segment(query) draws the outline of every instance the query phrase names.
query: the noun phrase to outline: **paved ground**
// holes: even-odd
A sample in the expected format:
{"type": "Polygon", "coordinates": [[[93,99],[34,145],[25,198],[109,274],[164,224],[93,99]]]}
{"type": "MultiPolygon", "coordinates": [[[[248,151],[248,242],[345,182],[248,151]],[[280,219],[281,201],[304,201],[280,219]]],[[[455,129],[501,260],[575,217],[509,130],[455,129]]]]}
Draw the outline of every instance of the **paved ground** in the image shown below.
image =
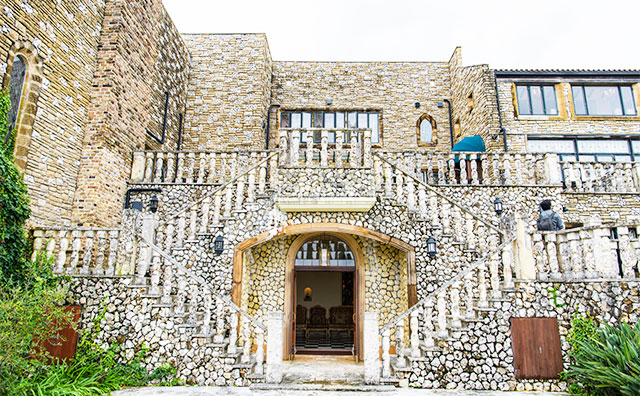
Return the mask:
{"type": "Polygon", "coordinates": [[[212,395],[221,396],[356,396],[371,395],[394,396],[510,396],[554,396],[567,395],[562,393],[540,392],[505,392],[483,391],[456,391],[434,390],[402,389],[398,389],[391,391],[354,392],[350,391],[310,390],[258,390],[246,388],[220,387],[181,387],[161,388],[158,387],[154,388],[143,388],[114,392],[112,396],[214,396],[212,395]]]}
{"type": "Polygon", "coordinates": [[[293,362],[283,362],[283,382],[277,385],[261,384],[251,387],[172,387],[168,388],[156,387],[141,388],[114,392],[112,396],[208,396],[212,395],[221,396],[350,396],[357,395],[406,396],[560,396],[564,393],[527,392],[464,391],[430,390],[395,388],[391,386],[364,386],[363,363],[354,363],[354,358],[349,356],[340,357],[336,356],[297,356],[293,362]]]}

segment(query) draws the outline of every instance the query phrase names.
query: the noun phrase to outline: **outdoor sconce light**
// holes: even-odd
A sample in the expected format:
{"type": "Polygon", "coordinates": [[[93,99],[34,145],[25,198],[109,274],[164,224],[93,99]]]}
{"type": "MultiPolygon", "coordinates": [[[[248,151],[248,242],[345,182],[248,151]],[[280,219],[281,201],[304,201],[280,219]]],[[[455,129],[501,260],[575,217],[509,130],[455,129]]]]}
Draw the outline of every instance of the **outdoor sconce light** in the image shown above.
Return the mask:
{"type": "Polygon", "coordinates": [[[427,241],[427,253],[431,258],[435,257],[435,256],[437,252],[437,248],[436,241],[433,237],[429,237],[427,241]]]}
{"type": "Polygon", "coordinates": [[[496,198],[494,202],[494,209],[497,214],[497,215],[501,215],[503,212],[503,205],[501,200],[499,199],[501,198],[496,198]]]}
{"type": "Polygon", "coordinates": [[[158,209],[159,203],[158,197],[154,195],[150,200],[150,210],[152,213],[156,213],[158,209]]]}
{"type": "Polygon", "coordinates": [[[420,102],[415,102],[415,104],[414,104],[416,109],[420,107],[421,106],[420,102]]]}
{"type": "Polygon", "coordinates": [[[327,99],[326,101],[326,105],[332,105],[333,101],[332,103],[332,99],[327,99]]]}
{"type": "Polygon", "coordinates": [[[221,255],[224,249],[224,242],[223,237],[219,235],[220,236],[217,236],[214,242],[214,252],[217,256],[221,255]]]}

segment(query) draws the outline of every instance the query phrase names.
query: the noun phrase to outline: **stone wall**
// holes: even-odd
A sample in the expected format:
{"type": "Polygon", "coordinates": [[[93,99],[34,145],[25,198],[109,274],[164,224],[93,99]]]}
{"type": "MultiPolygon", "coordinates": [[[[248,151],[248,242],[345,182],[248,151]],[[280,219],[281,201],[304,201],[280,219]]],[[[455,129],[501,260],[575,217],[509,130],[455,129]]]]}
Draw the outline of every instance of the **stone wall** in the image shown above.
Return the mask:
{"type": "Polygon", "coordinates": [[[187,95],[187,109],[184,127],[184,148],[193,150],[208,149],[225,149],[241,147],[259,149],[264,148],[265,140],[263,127],[271,94],[271,84],[272,64],[266,36],[262,34],[199,34],[201,35],[182,35],[192,57],[192,67],[187,95]]]}
{"type": "MultiPolygon", "coordinates": [[[[103,0],[81,0],[34,2],[6,0],[0,11],[0,76],[4,77],[3,86],[7,86],[17,43],[23,42],[33,48],[38,57],[31,59],[32,63],[40,62],[41,75],[26,78],[37,78],[34,82],[39,88],[39,97],[35,98],[36,106],[21,109],[32,123],[32,131],[26,136],[20,136],[17,143],[24,149],[16,154],[23,162],[17,161],[24,170],[24,177],[30,197],[32,213],[29,221],[30,225],[70,225],[73,199],[79,168],[88,105],[90,101],[98,47],[105,5],[103,0]]],[[[28,64],[29,69],[36,65],[28,64]]],[[[19,49],[17,53],[25,55],[19,49]]]]}
{"type": "Polygon", "coordinates": [[[463,67],[462,62],[461,48],[457,46],[449,62],[451,77],[451,99],[453,124],[459,123],[460,131],[460,138],[454,137],[456,143],[463,137],[478,135],[482,137],[488,150],[499,148],[498,142],[491,137],[498,133],[499,129],[496,110],[497,106],[495,96],[495,86],[492,73],[487,65],[483,65],[463,67]]]}
{"type": "MultiPolygon", "coordinates": [[[[379,111],[381,124],[380,137],[382,146],[389,149],[414,148],[418,147],[417,121],[425,112],[434,119],[437,127],[434,132],[437,136],[437,144],[432,147],[442,150],[450,148],[448,113],[447,107],[437,108],[437,102],[449,97],[450,78],[447,64],[439,62],[307,62],[274,62],[273,71],[273,89],[272,102],[281,105],[280,110],[302,110],[335,111],[362,110],[379,111]],[[332,99],[332,105],[327,105],[327,99],[332,99]],[[416,108],[414,102],[420,102],[420,107],[416,108]]],[[[272,133],[271,147],[277,145],[276,134],[272,133]]]]}
{"type": "Polygon", "coordinates": [[[104,21],[101,35],[91,103],[89,107],[78,185],[74,199],[73,223],[79,225],[113,226],[120,221],[120,210],[130,172],[133,151],[147,147],[159,148],[147,135],[146,128],[157,135],[161,135],[161,123],[160,114],[164,113],[164,91],[170,94],[169,133],[164,143],[169,147],[175,147],[177,116],[176,112],[182,111],[188,66],[188,56],[172,23],[159,0],[132,2],[121,0],[109,0],[106,4],[104,21]]]}

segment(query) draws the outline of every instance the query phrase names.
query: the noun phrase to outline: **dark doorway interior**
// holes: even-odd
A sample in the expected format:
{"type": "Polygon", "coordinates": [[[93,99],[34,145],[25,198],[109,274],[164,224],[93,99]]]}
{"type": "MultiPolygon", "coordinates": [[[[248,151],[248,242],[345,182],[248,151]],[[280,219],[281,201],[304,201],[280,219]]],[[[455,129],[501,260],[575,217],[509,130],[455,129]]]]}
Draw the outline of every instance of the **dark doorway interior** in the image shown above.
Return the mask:
{"type": "Polygon", "coordinates": [[[296,302],[295,345],[297,354],[353,354],[355,324],[354,323],[354,272],[330,271],[306,271],[296,271],[296,302]]]}

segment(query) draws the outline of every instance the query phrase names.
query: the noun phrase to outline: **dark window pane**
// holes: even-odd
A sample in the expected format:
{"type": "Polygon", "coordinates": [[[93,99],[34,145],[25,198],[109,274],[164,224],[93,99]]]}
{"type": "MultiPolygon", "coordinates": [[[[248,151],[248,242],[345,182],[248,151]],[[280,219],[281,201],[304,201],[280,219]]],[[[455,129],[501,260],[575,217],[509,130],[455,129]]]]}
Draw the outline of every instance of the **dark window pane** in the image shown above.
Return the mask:
{"type": "Polygon", "coordinates": [[[558,115],[557,103],[556,99],[555,90],[553,86],[544,86],[543,89],[544,99],[546,111],[546,115],[558,115]]]}
{"type": "Polygon", "coordinates": [[[369,116],[369,127],[372,131],[371,138],[372,143],[375,144],[379,143],[380,139],[379,132],[379,118],[378,113],[370,113],[369,116]]]}
{"type": "Polygon", "coordinates": [[[528,86],[517,86],[516,88],[517,92],[518,108],[520,115],[531,115],[531,107],[529,101],[528,86]]]}
{"type": "Polygon", "coordinates": [[[328,134],[328,143],[331,144],[335,144],[336,140],[336,132],[334,131],[330,131],[328,134]]]}
{"type": "Polygon", "coordinates": [[[289,128],[291,124],[290,122],[291,114],[288,112],[283,112],[281,115],[281,127],[284,128],[289,128]]]}
{"type": "MultiPolygon", "coordinates": [[[[26,65],[22,57],[16,56],[13,62],[10,80],[10,91],[9,91],[11,106],[8,116],[8,125],[12,130],[16,122],[21,99],[25,75],[26,73],[26,65]]],[[[0,136],[4,136],[4,131],[0,131],[0,136]]]]}
{"type": "Polygon", "coordinates": [[[532,114],[537,115],[544,114],[544,109],[543,105],[541,87],[539,86],[530,86],[529,89],[531,101],[532,109],[532,114]]]}
{"type": "Polygon", "coordinates": [[[345,113],[343,112],[337,112],[336,115],[336,128],[341,128],[339,129],[345,128],[345,113]]]}
{"type": "Polygon", "coordinates": [[[620,89],[623,103],[624,113],[626,115],[636,115],[636,111],[635,102],[633,97],[632,88],[629,86],[621,86],[620,89]]]}
{"type": "Polygon", "coordinates": [[[583,87],[581,86],[572,86],[572,93],[574,106],[574,110],[576,115],[586,115],[587,111],[586,104],[584,100],[583,87]]]}
{"type": "Polygon", "coordinates": [[[327,128],[335,128],[335,114],[333,113],[324,113],[324,127],[327,128]]]}
{"type": "Polygon", "coordinates": [[[319,128],[323,127],[323,116],[322,112],[314,112],[313,115],[313,121],[312,126],[315,128],[319,128]]]}
{"type": "Polygon", "coordinates": [[[301,113],[297,112],[295,113],[291,113],[291,127],[294,128],[301,128],[301,113]]]}
{"type": "Polygon", "coordinates": [[[588,107],[588,113],[591,115],[622,115],[622,108],[619,94],[617,86],[584,86],[586,100],[588,107]]]}

